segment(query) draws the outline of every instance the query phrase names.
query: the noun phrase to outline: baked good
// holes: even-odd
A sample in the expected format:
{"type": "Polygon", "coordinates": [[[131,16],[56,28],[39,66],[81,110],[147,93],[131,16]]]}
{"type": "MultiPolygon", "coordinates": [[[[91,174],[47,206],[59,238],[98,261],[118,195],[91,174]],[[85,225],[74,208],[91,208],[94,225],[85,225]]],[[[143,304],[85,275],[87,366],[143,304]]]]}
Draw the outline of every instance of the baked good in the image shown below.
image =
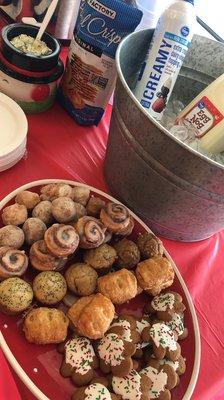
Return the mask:
{"type": "Polygon", "coordinates": [[[109,329],[108,332],[117,334],[123,339],[126,341],[131,342],[134,344],[138,344],[141,340],[141,335],[138,331],[136,318],[130,315],[125,315],[120,314],[118,318],[114,319],[114,320],[109,329]]]}
{"type": "Polygon", "coordinates": [[[61,273],[53,271],[43,271],[36,276],[33,282],[33,291],[35,296],[38,301],[44,304],[48,305],[52,305],[56,304],[62,300],[66,294],[67,290],[67,285],[65,279],[61,273]]]}
{"type": "Polygon", "coordinates": [[[182,340],[186,338],[188,335],[188,330],[184,325],[184,316],[183,314],[175,313],[170,321],[166,322],[166,325],[173,331],[176,336],[178,340],[182,340]]]}
{"type": "Polygon", "coordinates": [[[181,295],[175,292],[170,291],[168,292],[164,292],[156,296],[146,305],[145,310],[151,314],[155,314],[157,319],[164,321],[171,321],[175,313],[177,313],[182,314],[186,308],[182,301],[182,299],[181,295]]]}
{"type": "Polygon", "coordinates": [[[54,222],[54,218],[52,214],[52,204],[50,201],[46,200],[44,201],[42,201],[36,205],[32,212],[32,216],[35,218],[39,218],[41,220],[47,225],[49,225],[53,223],[54,222]]]}
{"type": "Polygon", "coordinates": [[[141,262],[137,266],[136,271],[136,275],[139,285],[150,294],[154,296],[161,293],[160,292],[164,289],[172,285],[174,278],[174,270],[172,266],[170,261],[166,258],[160,256],[156,256],[141,262]]]}
{"type": "Polygon", "coordinates": [[[24,242],[25,238],[25,237],[24,233],[22,229],[16,226],[12,225],[8,225],[1,228],[0,229],[0,246],[7,246],[12,247],[17,249],[21,248],[24,242]]]}
{"type": "Polygon", "coordinates": [[[91,196],[86,206],[87,214],[94,217],[99,218],[100,216],[101,209],[105,207],[105,201],[103,200],[99,197],[91,196]]]}
{"type": "Polygon", "coordinates": [[[27,208],[23,205],[18,204],[14,204],[4,208],[2,212],[2,220],[4,225],[13,225],[17,226],[23,224],[28,217],[28,215],[27,208]]]}
{"type": "Polygon", "coordinates": [[[123,236],[128,236],[132,231],[134,227],[134,222],[127,208],[121,204],[118,203],[108,202],[105,207],[101,210],[100,216],[101,222],[105,225],[107,229],[115,234],[123,236]]]}
{"type": "Polygon", "coordinates": [[[72,187],[65,183],[62,182],[58,183],[53,183],[46,185],[41,188],[41,200],[49,200],[51,201],[59,197],[71,197],[72,199],[72,187]]]}
{"type": "MultiPolygon", "coordinates": [[[[63,377],[71,377],[72,381],[78,386],[87,385],[92,380],[94,375],[94,371],[99,365],[98,358],[96,357],[94,349],[89,339],[88,338],[75,336],[75,337],[64,343],[63,348],[64,358],[61,365],[60,372],[63,377]]],[[[62,349],[61,349],[59,345],[60,353],[62,349]]]]}
{"type": "Polygon", "coordinates": [[[16,315],[23,312],[25,310],[31,305],[33,298],[33,291],[31,287],[28,283],[21,279],[17,277],[12,277],[7,279],[0,283],[0,309],[3,313],[11,315],[16,315]]]}
{"type": "Polygon", "coordinates": [[[62,223],[67,223],[75,219],[76,217],[76,206],[74,202],[71,198],[67,197],[60,197],[52,201],[52,212],[53,216],[57,222],[62,223]]]}
{"type": "Polygon", "coordinates": [[[149,391],[149,398],[156,398],[160,400],[171,400],[171,395],[170,390],[177,386],[178,380],[178,376],[172,367],[168,365],[164,366],[158,366],[156,369],[155,366],[149,366],[141,370],[140,373],[141,376],[146,376],[152,381],[152,385],[149,391]]]}
{"type": "Polygon", "coordinates": [[[98,270],[106,270],[110,268],[114,263],[117,257],[117,253],[113,247],[105,243],[94,249],[87,250],[84,254],[84,261],[90,265],[95,269],[98,270]]]}
{"type": "Polygon", "coordinates": [[[102,294],[107,297],[115,304],[121,304],[137,296],[137,281],[135,275],[131,272],[126,269],[121,269],[121,270],[108,274],[98,279],[98,291],[102,294]]]}
{"type": "Polygon", "coordinates": [[[96,272],[92,267],[87,264],[83,263],[74,263],[76,264],[72,264],[66,271],[65,274],[65,278],[67,282],[68,288],[74,293],[79,296],[88,296],[94,293],[96,290],[98,276],[96,272]]]}
{"type": "Polygon", "coordinates": [[[106,333],[104,337],[100,340],[96,347],[97,351],[100,361],[100,367],[101,371],[107,374],[111,372],[114,376],[123,377],[129,374],[133,367],[133,364],[131,356],[135,353],[136,348],[134,344],[121,338],[118,334],[112,333],[106,333]]]}
{"type": "Polygon", "coordinates": [[[15,202],[21,205],[24,205],[28,210],[32,210],[40,201],[40,197],[39,194],[26,190],[24,190],[17,194],[16,199],[15,197],[15,202]]]}
{"type": "Polygon", "coordinates": [[[140,251],[141,255],[142,258],[145,259],[150,258],[156,256],[162,256],[164,252],[162,241],[157,237],[153,234],[149,232],[145,232],[145,233],[139,235],[137,241],[137,245],[140,251]]]}
{"type": "Polygon", "coordinates": [[[30,311],[27,315],[24,321],[23,328],[24,333],[26,338],[30,343],[41,344],[61,343],[65,340],[67,336],[67,332],[69,321],[68,319],[62,311],[52,308],[40,307],[30,311]]]}
{"type": "Polygon", "coordinates": [[[104,242],[105,238],[105,233],[106,229],[100,221],[93,217],[85,216],[81,218],[80,218],[75,225],[75,227],[77,231],[80,238],[80,247],[84,249],[94,248],[98,247],[104,242]]]}
{"type": "Polygon", "coordinates": [[[31,263],[34,268],[40,271],[61,270],[67,262],[67,258],[59,258],[49,253],[49,252],[44,241],[42,240],[36,242],[32,245],[30,249],[29,258],[31,263]]]}
{"type": "Polygon", "coordinates": [[[140,253],[138,248],[136,244],[132,241],[125,238],[121,240],[114,244],[114,247],[117,253],[117,259],[116,263],[119,268],[122,268],[131,269],[139,263],[140,259],[140,253]]]}
{"type": "Polygon", "coordinates": [[[19,276],[23,275],[26,271],[28,266],[28,259],[24,251],[21,251],[10,247],[4,246],[0,248],[0,280],[15,276],[19,276]]]}
{"type": "Polygon", "coordinates": [[[86,187],[82,186],[72,187],[72,197],[74,201],[83,205],[83,206],[87,206],[86,205],[90,197],[90,189],[89,189],[86,187]]]}
{"type": "Polygon", "coordinates": [[[122,400],[120,396],[115,395],[114,393],[110,393],[106,386],[96,382],[97,383],[93,383],[86,387],[80,388],[76,390],[72,397],[72,400],[122,400]]]}
{"type": "Polygon", "coordinates": [[[112,383],[113,391],[118,395],[120,395],[122,400],[148,400],[149,398],[148,394],[152,383],[151,379],[144,374],[140,375],[136,370],[132,369],[130,373],[126,377],[121,378],[114,376],[112,379],[112,383]]]}
{"type": "Polygon", "coordinates": [[[68,311],[67,315],[71,322],[77,330],[79,334],[88,338],[96,340],[102,338],[105,333],[108,329],[114,317],[114,307],[111,301],[106,297],[99,293],[89,296],[80,298],[68,311]]]}
{"type": "Polygon", "coordinates": [[[44,234],[47,229],[47,227],[43,221],[37,218],[28,218],[23,225],[23,227],[22,228],[25,235],[25,240],[28,245],[32,245],[34,243],[39,240],[41,240],[44,238],[44,234]]]}
{"type": "Polygon", "coordinates": [[[57,257],[66,257],[74,253],[78,247],[79,243],[79,237],[76,231],[73,227],[69,225],[59,224],[54,224],[45,232],[44,239],[47,248],[49,252],[57,257]]]}

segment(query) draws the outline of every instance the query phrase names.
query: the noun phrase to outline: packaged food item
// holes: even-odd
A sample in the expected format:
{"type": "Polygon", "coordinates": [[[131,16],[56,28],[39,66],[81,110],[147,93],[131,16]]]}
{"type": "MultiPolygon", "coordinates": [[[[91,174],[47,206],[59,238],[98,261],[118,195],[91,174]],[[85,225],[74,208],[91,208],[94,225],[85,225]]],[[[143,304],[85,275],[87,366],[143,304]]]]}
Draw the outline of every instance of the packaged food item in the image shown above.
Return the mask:
{"type": "Polygon", "coordinates": [[[74,38],[71,43],[66,70],[59,92],[59,100],[75,120],[78,123],[82,125],[97,125],[102,117],[106,106],[110,98],[115,85],[116,76],[115,55],[118,46],[122,39],[128,34],[134,31],[137,26],[140,22],[142,17],[142,12],[130,5],[118,0],[82,0],[81,3],[77,23],[74,32],[74,38]]]}
{"type": "Polygon", "coordinates": [[[178,75],[191,42],[196,16],[193,6],[195,0],[177,0],[170,5],[163,13],[160,18],[153,36],[146,59],[142,66],[134,93],[136,97],[148,113],[156,119],[160,120],[167,103],[171,94],[178,75]]]}
{"type": "Polygon", "coordinates": [[[213,82],[200,93],[178,116],[176,123],[186,120],[190,123],[195,132],[195,136],[200,139],[200,146],[206,151],[215,154],[224,151],[224,102],[223,98],[224,82],[224,74],[223,74],[213,82]]]}

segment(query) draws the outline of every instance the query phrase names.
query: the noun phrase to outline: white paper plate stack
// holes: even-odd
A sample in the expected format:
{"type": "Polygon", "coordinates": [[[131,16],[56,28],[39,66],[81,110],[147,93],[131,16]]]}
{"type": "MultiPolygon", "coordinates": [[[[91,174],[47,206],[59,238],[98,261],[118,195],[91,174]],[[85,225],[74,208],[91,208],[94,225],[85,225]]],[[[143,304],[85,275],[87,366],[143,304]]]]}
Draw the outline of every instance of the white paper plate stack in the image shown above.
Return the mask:
{"type": "Polygon", "coordinates": [[[10,168],[14,165],[23,157],[26,150],[27,134],[28,128],[28,124],[27,119],[23,111],[17,103],[13,100],[7,96],[0,92],[0,172],[10,168]]]}

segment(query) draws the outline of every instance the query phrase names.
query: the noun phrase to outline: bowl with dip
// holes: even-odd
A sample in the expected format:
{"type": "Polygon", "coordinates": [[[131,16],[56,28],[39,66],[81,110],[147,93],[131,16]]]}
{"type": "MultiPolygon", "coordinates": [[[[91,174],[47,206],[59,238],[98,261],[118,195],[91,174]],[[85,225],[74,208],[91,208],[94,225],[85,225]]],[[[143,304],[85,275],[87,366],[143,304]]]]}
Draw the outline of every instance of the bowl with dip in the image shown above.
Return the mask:
{"type": "Polygon", "coordinates": [[[60,43],[52,36],[45,32],[40,40],[35,39],[39,28],[34,26],[20,23],[8,25],[2,29],[1,37],[0,66],[0,91],[7,95],[16,101],[26,113],[37,113],[45,111],[52,106],[55,99],[58,82],[63,73],[64,69],[63,63],[60,59],[60,43]]]}

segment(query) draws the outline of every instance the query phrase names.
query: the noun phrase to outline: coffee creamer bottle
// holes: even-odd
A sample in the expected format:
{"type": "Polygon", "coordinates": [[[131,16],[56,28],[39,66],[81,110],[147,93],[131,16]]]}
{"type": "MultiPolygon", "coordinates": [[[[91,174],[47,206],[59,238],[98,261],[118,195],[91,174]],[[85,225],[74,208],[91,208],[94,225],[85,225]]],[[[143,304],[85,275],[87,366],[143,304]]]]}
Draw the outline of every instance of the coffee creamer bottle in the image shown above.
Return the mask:
{"type": "Polygon", "coordinates": [[[134,93],[136,97],[148,113],[156,119],[160,120],[173,89],[176,80],[192,39],[196,18],[194,7],[194,0],[178,0],[173,3],[164,11],[159,20],[152,39],[146,59],[142,66],[134,93]]]}

